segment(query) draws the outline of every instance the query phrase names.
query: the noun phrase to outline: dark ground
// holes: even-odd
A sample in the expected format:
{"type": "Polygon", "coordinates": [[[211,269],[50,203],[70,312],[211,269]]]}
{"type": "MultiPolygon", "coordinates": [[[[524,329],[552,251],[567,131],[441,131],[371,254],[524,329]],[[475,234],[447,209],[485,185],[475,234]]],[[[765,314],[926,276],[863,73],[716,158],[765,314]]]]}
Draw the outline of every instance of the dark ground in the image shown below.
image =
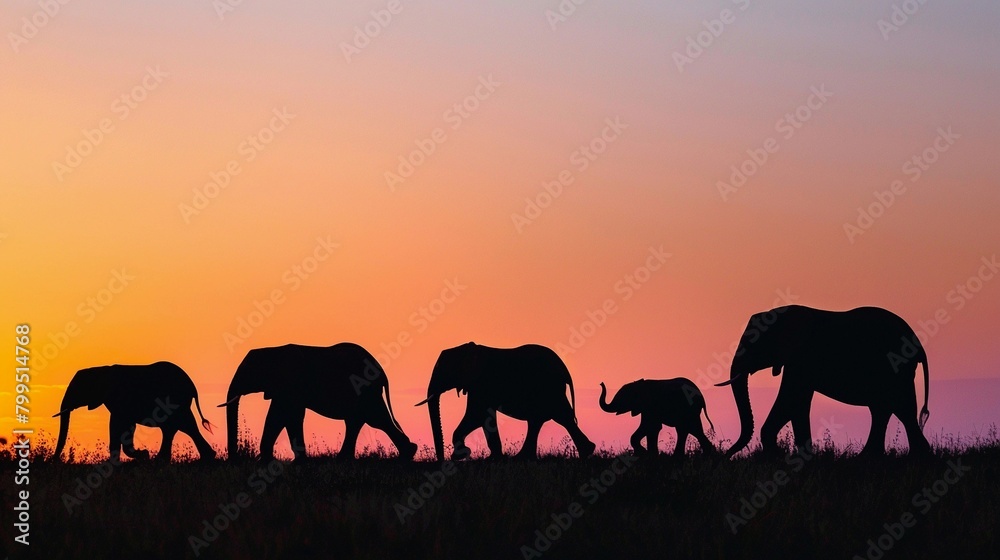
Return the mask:
{"type": "Polygon", "coordinates": [[[55,464],[37,460],[31,467],[31,547],[13,543],[14,475],[8,445],[0,463],[3,496],[2,553],[14,558],[428,558],[855,558],[999,558],[1000,548],[995,532],[1000,525],[1000,443],[990,442],[952,442],[925,460],[897,456],[871,462],[828,449],[813,456],[794,455],[767,460],[758,456],[728,461],[695,456],[634,459],[630,454],[582,460],[552,457],[536,462],[512,460],[404,464],[371,456],[347,463],[319,457],[301,464],[248,461],[174,464],[130,463],[100,470],[96,464],[55,464]],[[205,529],[214,519],[220,531],[205,529]]]}

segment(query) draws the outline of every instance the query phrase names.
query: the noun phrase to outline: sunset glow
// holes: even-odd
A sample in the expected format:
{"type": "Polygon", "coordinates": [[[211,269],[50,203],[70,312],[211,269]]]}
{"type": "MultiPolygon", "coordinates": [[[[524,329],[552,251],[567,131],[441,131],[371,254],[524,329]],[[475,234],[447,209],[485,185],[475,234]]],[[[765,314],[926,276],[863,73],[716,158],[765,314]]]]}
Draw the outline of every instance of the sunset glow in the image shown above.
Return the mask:
{"type": "MultiPolygon", "coordinates": [[[[996,330],[1000,309],[1000,184],[995,153],[1000,143],[996,31],[979,12],[998,13],[995,2],[927,3],[894,31],[878,24],[892,15],[891,2],[857,3],[850,15],[802,2],[643,3],[626,7],[594,0],[558,16],[558,3],[367,2],[244,2],[218,14],[212,2],[67,3],[42,26],[23,27],[40,8],[28,1],[7,8],[8,47],[0,50],[5,135],[0,140],[0,252],[6,260],[0,325],[32,325],[31,420],[55,437],[60,399],[75,371],[95,365],[173,361],[193,377],[207,418],[220,429],[205,437],[222,452],[225,446],[223,402],[229,381],[249,349],[293,343],[324,346],[350,340],[372,351],[389,376],[393,409],[406,435],[421,445],[432,445],[427,408],[412,406],[423,398],[438,353],[467,341],[498,347],[538,343],[558,350],[574,377],[579,425],[599,445],[622,448],[638,421],[608,414],[597,408],[600,381],[612,390],[637,378],[689,377],[702,389],[719,438],[735,439],[740,426],[731,390],[712,386],[728,377],[732,353],[750,314],[791,303],[838,310],[873,304],[896,312],[922,336],[930,359],[931,385],[929,434],[982,432],[993,422],[1000,391],[996,330]]],[[[869,412],[816,396],[812,413],[814,438],[833,426],[838,442],[865,439],[869,412]]],[[[108,412],[74,411],[70,437],[85,449],[108,443],[108,412]]],[[[345,424],[308,412],[304,437],[313,449],[339,449],[345,424]]],[[[761,420],[780,380],[764,370],[750,380],[755,415],[761,420]]],[[[240,411],[259,438],[267,402],[253,394],[240,411]]],[[[466,404],[452,392],[442,399],[447,442],[466,404]]],[[[507,418],[500,421],[501,436],[512,451],[524,436],[525,423],[507,418]]],[[[559,447],[566,431],[550,422],[541,433],[540,449],[559,447]]],[[[155,451],[160,432],[140,427],[135,443],[155,451]]],[[[358,446],[389,440],[366,426],[358,446]]],[[[0,433],[18,425],[7,408],[0,415],[0,433]]],[[[0,389],[6,403],[14,387],[9,376],[0,389]]],[[[485,448],[481,432],[474,432],[470,446],[485,448]]]]}

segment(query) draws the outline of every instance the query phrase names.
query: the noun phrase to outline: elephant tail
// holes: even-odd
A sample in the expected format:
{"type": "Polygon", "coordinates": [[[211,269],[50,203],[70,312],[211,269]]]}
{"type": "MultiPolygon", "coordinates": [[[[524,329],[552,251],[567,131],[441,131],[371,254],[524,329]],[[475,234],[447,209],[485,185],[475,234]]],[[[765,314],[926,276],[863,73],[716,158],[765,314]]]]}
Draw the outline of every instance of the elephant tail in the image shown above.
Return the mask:
{"type": "Polygon", "coordinates": [[[384,385],[385,399],[389,414],[394,426],[400,431],[403,431],[401,426],[396,419],[391,405],[391,401],[389,392],[388,379],[384,385]]]}
{"type": "Polygon", "coordinates": [[[202,426],[208,433],[213,434],[212,424],[205,418],[201,410],[200,405],[199,399],[196,389],[195,391],[194,400],[197,410],[202,422],[201,423],[202,426]]]}
{"type": "Polygon", "coordinates": [[[703,402],[702,406],[702,410],[704,414],[706,419],[709,423],[711,432],[715,433],[714,425],[709,416],[707,410],[707,405],[703,402]]]}
{"type": "Polygon", "coordinates": [[[928,361],[925,353],[920,362],[922,364],[924,375],[924,387],[925,391],[924,400],[924,404],[921,410],[918,421],[920,428],[922,431],[929,417],[928,403],[929,397],[929,376],[928,361]]]}

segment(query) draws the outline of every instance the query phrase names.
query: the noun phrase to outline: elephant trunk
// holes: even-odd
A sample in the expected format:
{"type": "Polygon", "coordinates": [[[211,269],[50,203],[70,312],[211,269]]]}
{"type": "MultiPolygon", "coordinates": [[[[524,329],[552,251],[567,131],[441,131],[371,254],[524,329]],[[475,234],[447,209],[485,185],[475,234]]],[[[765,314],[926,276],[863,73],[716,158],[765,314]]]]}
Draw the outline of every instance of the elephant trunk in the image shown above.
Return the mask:
{"type": "Polygon", "coordinates": [[[444,442],[441,418],[440,399],[440,395],[436,395],[428,399],[428,404],[436,455],[438,461],[444,461],[444,442]]]}
{"type": "Polygon", "coordinates": [[[748,389],[749,375],[743,374],[738,380],[735,370],[731,376],[732,381],[731,385],[734,395],[739,415],[741,426],[741,432],[739,438],[730,449],[726,453],[727,458],[732,456],[744,449],[749,443],[752,437],[754,430],[754,423],[752,410],[750,402],[748,389]]]}
{"type": "Polygon", "coordinates": [[[240,452],[238,438],[238,417],[240,396],[236,395],[228,400],[226,405],[227,411],[227,442],[228,458],[231,460],[237,457],[240,452]]]}
{"type": "Polygon", "coordinates": [[[607,395],[607,390],[605,385],[603,382],[599,385],[601,386],[601,392],[599,402],[600,408],[604,411],[610,413],[617,413],[618,411],[609,404],[606,399],[607,395]]]}
{"type": "Polygon", "coordinates": [[[65,408],[60,414],[60,428],[56,448],[54,452],[53,459],[57,461],[61,461],[61,455],[64,449],[67,440],[69,427],[70,416],[71,410],[65,408]]]}

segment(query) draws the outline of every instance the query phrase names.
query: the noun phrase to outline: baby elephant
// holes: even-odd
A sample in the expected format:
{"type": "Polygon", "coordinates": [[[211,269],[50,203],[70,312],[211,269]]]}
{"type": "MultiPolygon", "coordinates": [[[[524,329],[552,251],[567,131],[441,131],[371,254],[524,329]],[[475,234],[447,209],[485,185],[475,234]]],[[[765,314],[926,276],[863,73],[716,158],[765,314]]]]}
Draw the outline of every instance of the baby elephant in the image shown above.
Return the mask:
{"type": "Polygon", "coordinates": [[[716,449],[706,436],[701,425],[700,415],[703,410],[713,432],[714,426],[708,416],[705,401],[701,392],[693,382],[685,378],[661,380],[648,380],[642,379],[623,385],[609,404],[606,399],[607,390],[603,381],[601,385],[600,406],[606,412],[620,414],[630,412],[632,416],[641,415],[640,425],[631,437],[630,442],[636,454],[657,454],[657,442],[662,425],[677,427],[677,442],[674,454],[683,456],[688,435],[693,435],[706,453],[717,453],[716,449]],[[646,438],[646,448],[640,442],[646,438]]]}
{"type": "Polygon", "coordinates": [[[162,443],[156,460],[169,462],[173,438],[178,430],[193,438],[201,459],[213,459],[216,453],[199,431],[197,422],[191,410],[192,399],[197,407],[202,426],[211,433],[211,425],[202,414],[196,388],[189,376],[178,366],[169,362],[158,362],[150,365],[115,365],[87,368],[77,372],[68,385],[59,412],[54,416],[61,416],[59,433],[54,458],[59,461],[67,439],[70,414],[75,409],[86,405],[91,410],[103,405],[110,411],[110,433],[109,448],[111,461],[118,461],[121,449],[132,459],[144,459],[149,457],[148,451],[135,449],[133,437],[137,423],[162,430],[162,443]]]}

